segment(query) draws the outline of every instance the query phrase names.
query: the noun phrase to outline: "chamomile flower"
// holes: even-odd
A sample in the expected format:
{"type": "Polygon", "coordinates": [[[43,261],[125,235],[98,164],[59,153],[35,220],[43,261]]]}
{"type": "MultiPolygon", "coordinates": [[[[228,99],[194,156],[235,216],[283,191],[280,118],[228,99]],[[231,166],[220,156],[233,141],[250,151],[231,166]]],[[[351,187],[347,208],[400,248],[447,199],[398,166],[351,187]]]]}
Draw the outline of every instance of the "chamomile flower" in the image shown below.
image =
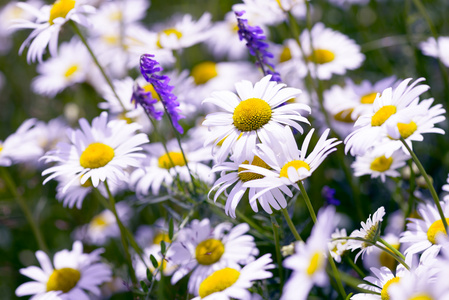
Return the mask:
{"type": "Polygon", "coordinates": [[[216,155],[218,161],[224,161],[232,148],[237,156],[250,157],[258,139],[263,143],[267,143],[278,138],[283,135],[283,124],[291,126],[300,132],[304,132],[302,128],[297,122],[310,123],[301,113],[310,113],[310,107],[304,104],[296,103],[281,105],[302,92],[298,89],[285,87],[285,85],[270,81],[272,75],[267,75],[253,86],[250,81],[242,81],[236,84],[237,94],[227,91],[213,92],[210,98],[205,99],[203,103],[211,103],[223,108],[227,112],[218,112],[207,115],[203,125],[212,127],[213,131],[204,145],[217,144],[224,139],[223,143],[216,155]]]}
{"type": "Polygon", "coordinates": [[[434,37],[431,37],[427,40],[423,42],[420,43],[419,46],[422,51],[424,55],[439,58],[443,64],[447,67],[449,67],[449,57],[448,53],[449,45],[449,37],[440,36],[436,41],[434,37]]]}
{"type": "Polygon", "coordinates": [[[337,228],[334,233],[331,234],[331,239],[336,239],[334,240],[333,240],[328,243],[329,249],[329,251],[332,257],[335,261],[340,263],[341,261],[341,257],[347,249],[348,243],[347,245],[347,240],[341,239],[339,238],[343,238],[347,237],[346,228],[340,229],[337,228]]]}
{"type": "Polygon", "coordinates": [[[136,152],[141,150],[141,145],[147,143],[148,139],[146,135],[142,133],[135,133],[141,127],[135,123],[131,124],[127,124],[125,120],[118,120],[108,121],[108,114],[104,111],[100,116],[95,118],[92,122],[92,127],[84,118],[79,121],[81,129],[72,130],[68,129],[68,136],[71,143],[59,143],[57,149],[49,152],[43,157],[47,163],[55,161],[55,165],[45,170],[41,175],[50,175],[44,180],[44,184],[54,178],[60,176],[71,177],[73,180],[66,184],[64,191],[75,181],[79,181],[83,184],[90,179],[94,187],[107,180],[117,182],[126,178],[125,167],[140,165],[137,159],[145,155],[136,152]]]}
{"type": "Polygon", "coordinates": [[[246,234],[249,230],[248,224],[242,223],[234,227],[229,223],[222,223],[212,228],[208,218],[201,221],[195,220],[191,222],[190,227],[182,229],[179,233],[180,238],[172,244],[169,255],[167,259],[172,261],[180,266],[178,270],[174,273],[171,282],[174,284],[187,274],[192,272],[189,279],[188,286],[189,293],[197,294],[201,283],[204,279],[215,271],[226,268],[240,269],[240,264],[245,265],[253,260],[258,253],[253,237],[246,234]]]}
{"type": "Polygon", "coordinates": [[[373,215],[371,219],[371,214],[365,224],[362,220],[361,224],[362,228],[360,230],[356,230],[351,233],[350,237],[361,238],[369,241],[373,243],[368,243],[363,241],[355,240],[348,240],[348,249],[353,251],[358,249],[362,250],[356,255],[355,260],[357,260],[360,255],[364,256],[365,253],[370,253],[375,246],[371,244],[378,243],[377,238],[379,235],[381,221],[382,221],[385,214],[385,210],[382,205],[373,215]]]}
{"type": "Polygon", "coordinates": [[[242,268],[232,268],[228,267],[215,271],[202,281],[196,294],[199,295],[191,300],[201,300],[199,299],[210,300],[218,299],[227,300],[235,299],[244,300],[250,300],[254,299],[248,289],[252,286],[254,281],[270,278],[273,276],[269,269],[273,269],[275,267],[272,263],[271,254],[266,254],[254,261],[249,263],[242,268]]]}
{"type": "Polygon", "coordinates": [[[60,251],[55,254],[53,260],[53,265],[47,254],[40,250],[36,252],[36,257],[40,264],[41,268],[35,266],[31,266],[20,270],[20,273],[34,280],[23,284],[18,287],[15,292],[18,297],[33,295],[32,299],[72,300],[87,299],[94,296],[100,296],[100,292],[99,285],[110,280],[112,273],[110,267],[105,264],[100,262],[100,254],[105,250],[101,249],[95,250],[89,254],[83,253],[83,244],[76,240],[71,251],[67,250],[60,251]]]}
{"type": "Polygon", "coordinates": [[[21,2],[17,4],[22,9],[32,14],[36,17],[36,21],[31,21],[23,19],[19,19],[10,27],[16,29],[34,29],[23,43],[19,51],[21,54],[26,46],[30,45],[27,55],[27,59],[28,63],[36,61],[41,61],[46,47],[49,46],[49,51],[51,56],[56,56],[57,52],[59,31],[64,24],[70,20],[87,27],[89,23],[85,15],[91,13],[95,12],[95,8],[89,5],[83,4],[83,0],[56,0],[53,5],[44,5],[39,11],[30,4],[21,2]]]}

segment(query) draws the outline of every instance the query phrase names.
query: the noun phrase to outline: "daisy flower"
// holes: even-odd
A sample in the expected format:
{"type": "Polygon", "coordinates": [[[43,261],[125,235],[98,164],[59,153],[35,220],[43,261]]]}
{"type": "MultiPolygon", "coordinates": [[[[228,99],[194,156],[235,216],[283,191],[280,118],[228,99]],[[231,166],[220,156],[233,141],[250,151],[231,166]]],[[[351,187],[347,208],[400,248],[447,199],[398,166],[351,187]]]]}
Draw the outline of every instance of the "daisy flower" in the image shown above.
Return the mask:
{"type": "Polygon", "coordinates": [[[253,299],[251,294],[248,290],[252,286],[254,281],[270,278],[273,276],[269,269],[273,269],[275,267],[272,263],[271,254],[266,254],[256,260],[245,265],[242,269],[238,268],[225,268],[215,271],[201,282],[199,289],[195,294],[200,296],[191,299],[194,300],[201,300],[199,299],[210,300],[218,299],[227,300],[235,299],[244,300],[248,300],[253,299]]]}
{"type": "Polygon", "coordinates": [[[19,19],[10,27],[14,29],[34,29],[21,46],[19,52],[20,55],[26,46],[30,45],[27,55],[27,59],[28,63],[38,60],[40,63],[46,47],[49,46],[49,51],[51,56],[56,56],[57,52],[59,31],[64,24],[70,20],[87,27],[89,24],[85,14],[94,13],[96,9],[89,5],[83,4],[82,0],[77,1],[73,0],[56,0],[53,5],[45,5],[39,10],[27,3],[21,2],[17,4],[22,9],[32,14],[36,17],[36,21],[31,21],[23,19],[19,19]]]}
{"type": "MultiPolygon", "coordinates": [[[[377,243],[377,239],[379,235],[381,222],[385,214],[385,210],[382,205],[373,215],[371,219],[371,214],[365,224],[362,220],[361,224],[362,228],[360,230],[356,230],[351,233],[350,237],[361,238],[372,242],[373,243],[377,243]]],[[[360,255],[364,256],[365,253],[370,253],[375,246],[367,243],[363,241],[355,240],[348,240],[348,249],[353,251],[357,249],[361,249],[361,251],[356,255],[355,260],[356,261],[360,255]]]]}
{"type": "Polygon", "coordinates": [[[73,178],[65,187],[64,192],[73,182],[80,180],[81,185],[90,179],[93,186],[97,187],[99,183],[108,180],[115,182],[126,179],[125,168],[132,166],[139,166],[138,158],[144,157],[144,155],[136,152],[141,150],[141,145],[147,143],[148,139],[146,135],[142,133],[135,133],[141,127],[135,123],[131,124],[127,124],[125,120],[115,120],[108,122],[108,114],[104,111],[100,116],[95,118],[92,122],[92,126],[84,119],[80,119],[79,123],[81,128],[75,130],[69,129],[68,134],[71,143],[58,143],[58,149],[48,152],[43,158],[47,163],[55,161],[55,165],[45,170],[41,175],[50,175],[44,180],[44,184],[55,177],[62,176],[73,178]]]}
{"type": "Polygon", "coordinates": [[[359,68],[366,57],[361,53],[360,48],[354,41],[341,33],[325,27],[323,23],[316,23],[310,33],[306,30],[300,35],[300,42],[304,52],[305,58],[312,75],[317,77],[323,80],[327,80],[331,78],[333,74],[344,75],[347,70],[353,70],[359,68]],[[312,39],[312,48],[310,43],[312,39]]]}
{"type": "Polygon", "coordinates": [[[347,245],[347,240],[341,239],[338,238],[343,238],[347,237],[346,229],[339,229],[337,228],[334,233],[331,234],[331,239],[335,239],[337,240],[333,240],[328,243],[329,251],[332,257],[335,261],[339,263],[341,262],[341,258],[344,253],[347,249],[348,243],[347,245]]]}
{"type": "Polygon", "coordinates": [[[83,246],[81,242],[77,241],[73,245],[73,250],[63,250],[56,253],[53,259],[53,265],[47,254],[40,250],[36,252],[36,257],[40,264],[41,268],[35,266],[31,266],[20,270],[21,274],[26,276],[36,281],[24,283],[16,289],[16,296],[20,297],[29,295],[33,295],[32,299],[76,300],[83,299],[90,299],[93,295],[100,296],[100,292],[99,285],[110,280],[112,273],[110,267],[105,264],[100,262],[101,258],[100,255],[104,250],[99,248],[88,254],[83,253],[83,246]]]}
{"type": "Polygon", "coordinates": [[[217,144],[224,139],[223,143],[216,154],[218,162],[224,161],[233,147],[236,156],[249,157],[259,138],[263,144],[278,139],[283,133],[283,124],[291,126],[300,132],[304,131],[297,121],[309,124],[308,120],[299,112],[310,113],[310,107],[304,104],[296,103],[281,105],[302,92],[298,89],[285,87],[285,85],[270,81],[272,75],[267,75],[253,86],[250,81],[242,81],[235,84],[237,94],[227,91],[213,92],[210,98],[205,99],[202,103],[212,103],[227,111],[208,114],[202,125],[213,127],[213,131],[205,145],[217,144]]]}
{"type": "Polygon", "coordinates": [[[449,57],[448,53],[449,47],[449,37],[440,36],[437,41],[434,37],[431,37],[427,40],[423,42],[420,43],[419,46],[422,51],[424,55],[432,57],[439,58],[443,64],[447,67],[449,67],[449,57]]]}
{"type": "Polygon", "coordinates": [[[240,264],[246,264],[254,260],[259,251],[256,247],[253,237],[246,234],[249,230],[248,224],[242,223],[234,227],[229,223],[222,223],[212,228],[208,218],[201,221],[195,219],[191,222],[190,227],[182,229],[179,233],[178,238],[172,245],[166,259],[180,266],[178,270],[174,273],[171,282],[174,284],[187,274],[192,272],[189,279],[188,286],[189,293],[194,294],[198,293],[199,287],[201,283],[204,279],[215,271],[226,268],[240,269],[240,264]]]}

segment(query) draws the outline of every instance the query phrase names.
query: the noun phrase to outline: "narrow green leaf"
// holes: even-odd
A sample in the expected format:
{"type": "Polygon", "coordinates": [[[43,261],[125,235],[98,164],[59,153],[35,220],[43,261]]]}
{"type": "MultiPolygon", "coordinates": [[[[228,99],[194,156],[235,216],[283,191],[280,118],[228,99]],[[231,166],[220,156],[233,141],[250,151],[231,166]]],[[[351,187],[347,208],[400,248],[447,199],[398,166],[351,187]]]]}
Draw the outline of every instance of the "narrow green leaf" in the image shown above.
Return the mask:
{"type": "Polygon", "coordinates": [[[152,282],[153,277],[151,272],[148,268],[146,271],[146,275],[149,282],[152,282]]]}
{"type": "Polygon", "coordinates": [[[166,245],[164,241],[163,240],[160,242],[161,250],[162,255],[165,255],[166,251],[166,245]]]}
{"type": "Polygon", "coordinates": [[[150,260],[154,268],[157,268],[158,266],[158,262],[155,257],[151,254],[150,256],[150,260]]]}
{"type": "Polygon", "coordinates": [[[170,219],[169,224],[169,233],[168,231],[169,239],[171,240],[173,239],[174,229],[173,219],[170,219]]]}
{"type": "Polygon", "coordinates": [[[145,293],[148,293],[149,290],[148,287],[144,281],[140,281],[140,284],[142,288],[145,293]]]}

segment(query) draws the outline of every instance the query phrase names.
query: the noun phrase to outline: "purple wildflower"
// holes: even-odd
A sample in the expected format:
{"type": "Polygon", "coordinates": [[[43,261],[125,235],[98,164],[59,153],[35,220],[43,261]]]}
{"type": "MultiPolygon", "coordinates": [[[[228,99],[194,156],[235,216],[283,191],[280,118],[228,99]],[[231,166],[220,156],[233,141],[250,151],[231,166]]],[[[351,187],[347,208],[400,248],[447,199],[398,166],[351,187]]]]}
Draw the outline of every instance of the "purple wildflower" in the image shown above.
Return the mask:
{"type": "Polygon", "coordinates": [[[239,40],[245,40],[245,41],[251,55],[256,57],[256,63],[263,71],[264,75],[271,74],[272,76],[271,81],[281,82],[280,74],[274,71],[274,65],[268,61],[269,58],[273,58],[273,54],[267,50],[269,46],[268,43],[265,42],[266,38],[262,29],[258,26],[250,26],[247,19],[241,18],[245,11],[235,12],[237,19],[239,31],[238,29],[239,40]],[[268,66],[269,70],[265,70],[264,66],[268,66]]]}
{"type": "Polygon", "coordinates": [[[322,194],[328,204],[333,205],[340,205],[340,201],[339,200],[334,198],[336,192],[335,189],[331,188],[327,186],[324,186],[322,190],[322,194]]]}
{"type": "Polygon", "coordinates": [[[178,132],[182,134],[184,130],[178,122],[181,119],[185,117],[181,115],[180,116],[179,103],[176,96],[172,92],[174,87],[169,85],[170,80],[169,76],[157,74],[163,70],[157,61],[153,59],[154,55],[150,54],[143,54],[140,59],[140,69],[143,76],[146,80],[148,82],[152,85],[159,96],[161,101],[165,108],[173,125],[178,132]]]}
{"type": "Polygon", "coordinates": [[[134,85],[133,92],[131,102],[135,104],[135,108],[139,104],[143,107],[147,114],[157,120],[161,120],[161,119],[163,115],[163,111],[157,111],[155,107],[154,108],[154,104],[156,104],[158,100],[153,98],[151,92],[152,91],[147,92],[141,87],[137,84],[134,85]]]}

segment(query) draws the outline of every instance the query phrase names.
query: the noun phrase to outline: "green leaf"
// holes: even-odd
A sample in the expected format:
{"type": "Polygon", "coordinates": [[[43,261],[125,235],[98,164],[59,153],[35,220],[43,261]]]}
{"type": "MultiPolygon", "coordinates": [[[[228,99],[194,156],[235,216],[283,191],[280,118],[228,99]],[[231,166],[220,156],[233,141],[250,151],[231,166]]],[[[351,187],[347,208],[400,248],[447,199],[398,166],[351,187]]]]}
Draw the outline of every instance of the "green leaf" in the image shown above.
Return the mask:
{"type": "Polygon", "coordinates": [[[158,262],[155,257],[151,254],[150,256],[150,260],[154,268],[157,268],[158,266],[158,262]]]}
{"type": "Polygon", "coordinates": [[[168,231],[169,239],[171,240],[173,239],[174,229],[173,219],[170,219],[169,224],[169,233],[168,231]]]}
{"type": "Polygon", "coordinates": [[[146,275],[149,282],[152,282],[153,278],[153,276],[150,270],[148,269],[146,269],[146,275]]]}
{"type": "Polygon", "coordinates": [[[149,290],[148,287],[144,281],[140,281],[140,284],[142,288],[145,293],[148,293],[149,290]]]}
{"type": "Polygon", "coordinates": [[[163,240],[160,242],[161,250],[162,255],[165,255],[166,251],[166,245],[164,241],[163,240]]]}

